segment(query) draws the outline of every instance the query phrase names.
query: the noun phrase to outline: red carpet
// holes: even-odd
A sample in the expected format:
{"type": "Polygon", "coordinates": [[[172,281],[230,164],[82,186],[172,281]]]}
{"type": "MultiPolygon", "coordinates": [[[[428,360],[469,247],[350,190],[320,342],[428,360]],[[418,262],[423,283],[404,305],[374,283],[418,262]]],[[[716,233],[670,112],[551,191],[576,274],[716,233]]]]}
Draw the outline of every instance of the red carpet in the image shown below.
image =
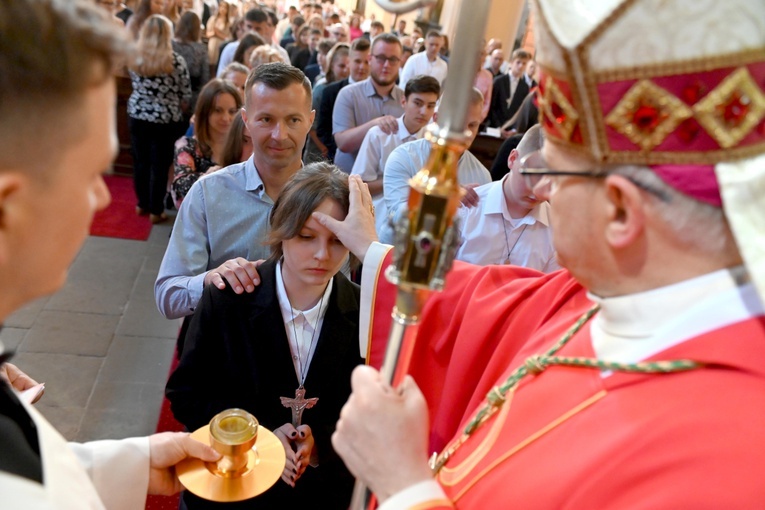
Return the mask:
{"type": "MultiPolygon", "coordinates": [[[[175,419],[171,411],[169,401],[164,397],[157,425],[156,432],[177,431],[183,431],[184,427],[175,419]]],[[[179,502],[179,494],[171,496],[148,496],[146,501],[145,510],[177,510],[179,502]]],[[[173,359],[168,376],[173,372],[178,364],[178,360],[177,353],[173,353],[173,359]]]]}
{"type": "Polygon", "coordinates": [[[90,231],[90,235],[135,240],[147,240],[152,226],[148,216],[139,216],[135,214],[136,200],[132,178],[107,174],[104,179],[112,196],[112,202],[105,210],[96,213],[90,231]]]}

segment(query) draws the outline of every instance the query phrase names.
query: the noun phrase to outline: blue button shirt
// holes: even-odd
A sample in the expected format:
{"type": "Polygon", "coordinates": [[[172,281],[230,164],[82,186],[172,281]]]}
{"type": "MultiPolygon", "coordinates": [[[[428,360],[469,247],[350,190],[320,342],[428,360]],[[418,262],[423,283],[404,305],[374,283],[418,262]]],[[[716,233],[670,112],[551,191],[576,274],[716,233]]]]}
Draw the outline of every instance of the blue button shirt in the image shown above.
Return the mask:
{"type": "Polygon", "coordinates": [[[199,179],[192,187],[181,205],[155,285],[155,299],[160,312],[167,318],[174,319],[192,314],[202,294],[205,274],[228,260],[239,257],[249,260],[266,259],[270,254],[270,249],[263,244],[269,231],[269,215],[274,202],[267,194],[262,180],[251,157],[245,162],[232,165],[199,179]]]}

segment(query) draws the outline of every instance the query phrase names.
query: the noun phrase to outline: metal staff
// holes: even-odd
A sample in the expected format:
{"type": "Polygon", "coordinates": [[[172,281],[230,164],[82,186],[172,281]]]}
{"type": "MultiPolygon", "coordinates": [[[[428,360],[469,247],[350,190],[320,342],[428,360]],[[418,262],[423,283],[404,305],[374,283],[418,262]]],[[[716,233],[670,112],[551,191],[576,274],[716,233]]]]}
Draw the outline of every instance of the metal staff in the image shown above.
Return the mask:
{"type": "MultiPolygon", "coordinates": [[[[481,36],[484,32],[490,0],[473,0],[468,9],[460,13],[450,65],[439,110],[438,125],[430,128],[426,135],[432,145],[430,156],[425,166],[409,181],[411,187],[408,202],[408,212],[395,227],[395,244],[392,264],[386,271],[387,278],[399,287],[392,315],[392,323],[381,373],[387,382],[393,384],[399,360],[410,358],[413,341],[404,342],[408,328],[418,323],[420,314],[429,294],[443,289],[446,274],[451,266],[459,240],[458,228],[453,221],[462,194],[457,175],[457,165],[467,145],[466,118],[478,60],[481,53],[481,36]]],[[[402,13],[435,3],[431,0],[414,0],[407,2],[376,0],[381,7],[391,12],[402,13]]],[[[362,510],[368,507],[372,493],[357,479],[351,502],[350,510],[362,510]]],[[[398,367],[399,376],[403,375],[408,367],[398,367]]]]}

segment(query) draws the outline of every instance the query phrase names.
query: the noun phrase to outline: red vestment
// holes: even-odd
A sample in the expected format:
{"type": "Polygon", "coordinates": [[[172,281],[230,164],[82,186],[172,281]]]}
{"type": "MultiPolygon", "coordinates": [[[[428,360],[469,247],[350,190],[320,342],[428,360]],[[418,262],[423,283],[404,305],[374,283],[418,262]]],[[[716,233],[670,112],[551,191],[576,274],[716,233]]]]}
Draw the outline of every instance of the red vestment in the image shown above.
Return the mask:
{"type": "MultiPolygon", "coordinates": [[[[505,405],[469,438],[439,473],[437,480],[457,508],[765,508],[765,319],[757,317],[706,333],[654,355],[650,360],[691,359],[709,364],[703,369],[671,374],[614,374],[603,378],[599,371],[586,368],[550,367],[541,374],[524,379],[505,405]]],[[[438,452],[465,427],[492,387],[499,384],[531,355],[545,352],[592,306],[584,289],[565,270],[547,276],[532,270],[507,266],[477,267],[457,263],[449,275],[445,291],[432,296],[424,310],[409,370],[428,400],[431,423],[431,446],[438,452]]],[[[372,355],[384,344],[380,317],[390,317],[388,293],[394,288],[380,279],[376,294],[372,355]]],[[[588,326],[584,326],[558,354],[594,358],[588,326]]]]}

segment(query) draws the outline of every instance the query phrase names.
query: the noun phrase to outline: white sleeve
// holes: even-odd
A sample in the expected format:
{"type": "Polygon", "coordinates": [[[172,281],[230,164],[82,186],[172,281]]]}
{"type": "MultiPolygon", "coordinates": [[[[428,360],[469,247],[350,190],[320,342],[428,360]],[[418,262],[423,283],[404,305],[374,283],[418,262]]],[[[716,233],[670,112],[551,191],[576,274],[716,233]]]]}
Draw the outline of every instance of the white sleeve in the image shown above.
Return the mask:
{"type": "Polygon", "coordinates": [[[69,443],[70,448],[87,472],[106,508],[124,510],[143,508],[148,490],[150,466],[150,449],[148,436],[118,440],[109,440],[84,443],[69,443]]]}
{"type": "Polygon", "coordinates": [[[441,504],[438,506],[452,506],[440,485],[434,480],[427,480],[415,484],[391,496],[383,503],[379,505],[378,510],[396,510],[420,508],[426,508],[435,504],[441,504]]]}
{"type": "Polygon", "coordinates": [[[355,160],[351,174],[356,175],[360,175],[363,181],[368,182],[374,181],[378,179],[382,176],[382,170],[379,166],[381,155],[380,139],[377,135],[381,132],[377,126],[373,126],[366,134],[355,160]]]}
{"type": "Polygon", "coordinates": [[[394,150],[390,155],[386,163],[383,178],[384,197],[388,213],[393,217],[393,221],[397,222],[402,213],[406,210],[406,205],[408,200],[410,188],[408,180],[419,170],[403,144],[394,150]]]}
{"type": "Polygon", "coordinates": [[[204,278],[208,270],[210,255],[208,247],[207,227],[203,189],[199,180],[192,185],[180,208],[158,274],[154,289],[156,303],[160,312],[168,319],[175,319],[192,314],[202,294],[204,287],[204,278]]]}
{"type": "Polygon", "coordinates": [[[373,242],[368,249],[363,261],[361,280],[359,335],[360,356],[366,358],[368,353],[368,348],[372,335],[371,326],[378,279],[382,276],[382,264],[388,252],[392,247],[388,245],[377,242],[373,242]]]}

